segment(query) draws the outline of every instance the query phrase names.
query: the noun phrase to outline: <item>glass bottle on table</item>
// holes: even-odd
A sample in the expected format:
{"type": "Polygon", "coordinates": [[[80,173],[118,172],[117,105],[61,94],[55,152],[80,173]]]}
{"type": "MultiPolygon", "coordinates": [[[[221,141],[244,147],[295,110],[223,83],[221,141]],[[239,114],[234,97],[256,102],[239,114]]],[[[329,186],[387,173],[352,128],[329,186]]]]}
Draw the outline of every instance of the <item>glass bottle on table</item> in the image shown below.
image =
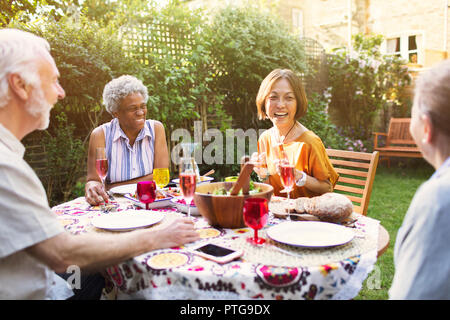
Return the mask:
{"type": "Polygon", "coordinates": [[[185,202],[188,208],[188,217],[190,217],[190,211],[191,203],[193,199],[196,187],[197,180],[197,176],[195,168],[195,163],[194,158],[190,157],[186,158],[180,158],[179,177],[179,183],[182,195],[185,202]]]}

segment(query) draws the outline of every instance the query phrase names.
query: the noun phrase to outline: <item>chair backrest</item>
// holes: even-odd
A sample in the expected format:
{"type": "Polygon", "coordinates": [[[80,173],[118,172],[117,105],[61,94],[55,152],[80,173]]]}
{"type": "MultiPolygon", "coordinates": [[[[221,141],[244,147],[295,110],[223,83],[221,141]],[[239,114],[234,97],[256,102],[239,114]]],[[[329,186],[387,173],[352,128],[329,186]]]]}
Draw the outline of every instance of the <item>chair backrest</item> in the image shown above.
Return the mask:
{"type": "Polygon", "coordinates": [[[411,118],[391,118],[389,124],[388,134],[386,144],[389,145],[414,145],[416,144],[411,135],[409,129],[411,118]]]}
{"type": "Polygon", "coordinates": [[[355,212],[366,215],[371,194],[374,179],[379,158],[379,151],[374,151],[373,153],[357,152],[332,149],[326,149],[329,158],[335,169],[339,174],[339,178],[335,186],[334,191],[346,195],[353,203],[355,212]]]}

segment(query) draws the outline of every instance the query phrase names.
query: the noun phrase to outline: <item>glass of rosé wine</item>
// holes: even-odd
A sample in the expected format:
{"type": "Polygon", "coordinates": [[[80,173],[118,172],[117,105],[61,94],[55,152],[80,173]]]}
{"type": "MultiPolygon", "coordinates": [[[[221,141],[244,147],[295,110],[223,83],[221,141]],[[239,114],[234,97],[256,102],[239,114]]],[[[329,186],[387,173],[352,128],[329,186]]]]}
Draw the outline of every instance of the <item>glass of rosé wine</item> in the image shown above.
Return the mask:
{"type": "Polygon", "coordinates": [[[196,187],[197,177],[195,167],[195,163],[194,158],[190,157],[186,158],[180,158],[179,177],[179,183],[182,195],[185,201],[188,206],[188,217],[190,217],[190,205],[193,199],[196,187]]]}
{"type": "Polygon", "coordinates": [[[105,180],[108,170],[108,161],[106,157],[105,147],[99,147],[97,148],[96,149],[96,171],[101,180],[102,186],[102,187],[106,193],[106,189],[105,180]]]}
{"type": "MultiPolygon", "coordinates": [[[[278,165],[278,170],[284,189],[279,192],[287,193],[287,198],[289,204],[290,197],[290,193],[293,190],[295,182],[295,169],[294,165],[291,164],[287,158],[281,159],[278,165]]],[[[290,218],[288,214],[288,216],[288,221],[290,218]]]]}

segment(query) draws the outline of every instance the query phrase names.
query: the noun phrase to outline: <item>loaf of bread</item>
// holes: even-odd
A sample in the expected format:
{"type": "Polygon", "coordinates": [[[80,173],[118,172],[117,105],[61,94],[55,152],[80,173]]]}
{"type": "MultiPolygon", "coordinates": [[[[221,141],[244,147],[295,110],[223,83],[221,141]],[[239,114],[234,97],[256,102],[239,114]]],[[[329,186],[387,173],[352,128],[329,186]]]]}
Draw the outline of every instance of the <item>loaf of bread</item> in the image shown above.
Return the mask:
{"type": "Polygon", "coordinates": [[[306,197],[300,197],[295,200],[295,210],[296,212],[301,214],[306,212],[305,205],[306,207],[308,202],[309,204],[310,198],[306,197]]]}
{"type": "Polygon", "coordinates": [[[274,196],[273,196],[269,204],[269,210],[273,213],[275,217],[284,219],[292,212],[296,212],[295,207],[295,203],[296,205],[295,199],[290,199],[290,201],[287,201],[287,199],[282,197],[274,196]]]}
{"type": "Polygon", "coordinates": [[[342,221],[351,215],[353,211],[353,205],[351,201],[345,196],[341,194],[335,193],[325,193],[323,195],[311,198],[300,198],[296,199],[296,204],[295,208],[298,213],[305,213],[313,215],[317,217],[323,221],[332,222],[336,223],[342,221]]]}

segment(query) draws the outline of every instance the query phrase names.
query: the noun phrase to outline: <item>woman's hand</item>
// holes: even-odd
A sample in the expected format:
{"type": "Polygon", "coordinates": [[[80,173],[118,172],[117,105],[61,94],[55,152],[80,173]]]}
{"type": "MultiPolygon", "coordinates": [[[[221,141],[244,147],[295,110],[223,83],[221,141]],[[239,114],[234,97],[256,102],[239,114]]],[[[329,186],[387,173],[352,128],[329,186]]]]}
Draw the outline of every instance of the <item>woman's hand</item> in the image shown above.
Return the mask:
{"type": "Polygon", "coordinates": [[[294,178],[296,182],[306,174],[307,175],[305,172],[297,169],[295,169],[294,176],[294,178]]]}
{"type": "Polygon", "coordinates": [[[85,186],[85,198],[88,203],[95,206],[100,204],[104,202],[108,202],[109,197],[108,196],[103,188],[102,183],[98,181],[88,181],[85,186]]]}
{"type": "Polygon", "coordinates": [[[266,156],[265,152],[260,153],[254,152],[250,158],[250,162],[254,164],[254,168],[253,170],[257,173],[258,177],[262,180],[266,179],[268,177],[268,173],[266,161],[266,156]]]}
{"type": "Polygon", "coordinates": [[[286,159],[274,159],[273,162],[275,166],[277,174],[281,177],[281,166],[284,165],[289,165],[289,161],[286,159]]]}

